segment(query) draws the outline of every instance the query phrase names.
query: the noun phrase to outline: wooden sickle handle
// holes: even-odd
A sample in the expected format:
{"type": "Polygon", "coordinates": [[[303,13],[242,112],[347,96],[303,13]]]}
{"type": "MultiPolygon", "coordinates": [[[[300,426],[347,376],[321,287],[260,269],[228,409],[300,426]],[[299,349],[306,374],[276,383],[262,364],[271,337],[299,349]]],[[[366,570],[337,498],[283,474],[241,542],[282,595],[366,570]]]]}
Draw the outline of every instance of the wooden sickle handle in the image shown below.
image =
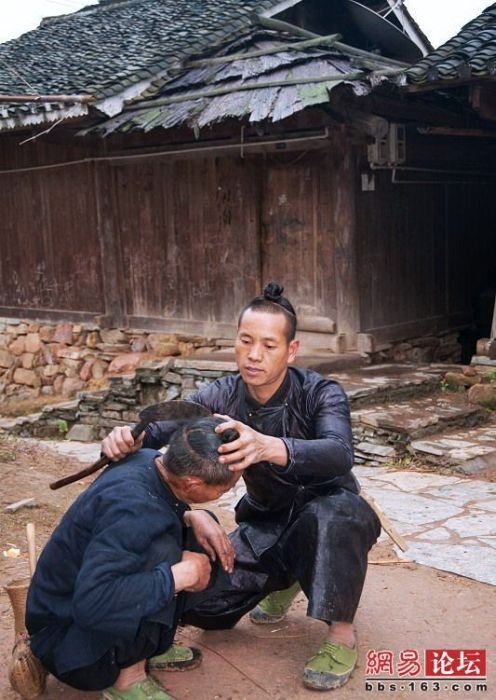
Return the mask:
{"type": "MultiPolygon", "coordinates": [[[[81,470],[76,473],[60,479],[50,484],[50,489],[55,490],[74,482],[91,474],[99,470],[110,463],[111,459],[104,455],[92,465],[81,470]]],[[[147,420],[141,420],[131,431],[134,440],[136,440],[150,422],[147,420]]]]}

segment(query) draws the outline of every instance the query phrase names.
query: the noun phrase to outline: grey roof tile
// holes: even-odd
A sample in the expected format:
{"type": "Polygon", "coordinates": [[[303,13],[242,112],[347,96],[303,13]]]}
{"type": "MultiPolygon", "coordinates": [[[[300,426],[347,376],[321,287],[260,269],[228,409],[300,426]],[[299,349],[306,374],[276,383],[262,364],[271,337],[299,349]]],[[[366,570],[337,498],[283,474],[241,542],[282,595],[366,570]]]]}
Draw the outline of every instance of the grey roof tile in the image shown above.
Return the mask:
{"type": "Polygon", "coordinates": [[[477,17],[463,27],[459,33],[443,45],[429,54],[405,71],[408,81],[415,84],[427,84],[433,81],[468,80],[474,75],[478,77],[486,77],[493,76],[496,59],[496,3],[493,3],[477,17]]]}
{"type": "Polygon", "coordinates": [[[38,28],[10,41],[0,44],[0,94],[23,94],[27,92],[45,94],[94,94],[98,97],[108,97],[119,93],[124,85],[136,83],[145,76],[165,72],[185,56],[203,51],[219,39],[225,39],[231,31],[249,25],[252,14],[277,4],[278,0],[101,0],[99,4],[88,6],[74,13],[45,19],[38,28]]]}
{"type": "MultiPolygon", "coordinates": [[[[95,127],[93,132],[105,135],[116,132],[148,131],[154,128],[168,129],[179,124],[200,128],[228,118],[246,119],[250,122],[281,120],[309,106],[328,102],[330,90],[343,82],[342,76],[363,72],[363,77],[352,86],[362,94],[372,89],[366,78],[371,69],[354,66],[361,61],[357,57],[333,46],[318,46],[289,50],[285,47],[298,42],[297,38],[276,31],[254,28],[236,33],[234,40],[230,40],[214,52],[221,56],[233,55],[237,58],[231,62],[190,66],[186,65],[181,73],[165,82],[153,81],[157,91],[148,99],[139,99],[128,105],[125,112],[95,127]],[[242,53],[262,49],[272,49],[275,45],[279,50],[275,53],[243,57],[242,53]],[[300,80],[298,86],[283,82],[288,80],[300,80]],[[312,82],[312,78],[329,78],[320,82],[312,82]]],[[[388,59],[378,56],[375,62],[378,67],[391,68],[388,59]]],[[[211,57],[211,50],[206,57],[211,57]]]]}

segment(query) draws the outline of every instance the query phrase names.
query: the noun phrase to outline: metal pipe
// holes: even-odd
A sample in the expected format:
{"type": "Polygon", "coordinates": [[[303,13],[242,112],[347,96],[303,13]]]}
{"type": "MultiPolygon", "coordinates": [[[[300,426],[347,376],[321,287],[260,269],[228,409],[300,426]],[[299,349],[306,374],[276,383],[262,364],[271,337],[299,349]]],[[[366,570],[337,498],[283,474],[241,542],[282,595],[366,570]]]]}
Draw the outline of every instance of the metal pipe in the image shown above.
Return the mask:
{"type": "Polygon", "coordinates": [[[444,174],[475,175],[480,175],[484,176],[491,175],[491,173],[480,171],[454,170],[450,169],[432,168],[420,166],[418,167],[414,166],[392,165],[379,165],[371,163],[370,164],[371,169],[376,170],[390,170],[422,172],[427,172],[444,174]]]}
{"type": "MultiPolygon", "coordinates": [[[[392,175],[391,180],[392,184],[420,184],[429,185],[433,184],[446,185],[457,185],[461,184],[465,185],[474,184],[481,184],[481,180],[447,180],[443,179],[435,180],[410,180],[398,179],[396,175],[396,169],[392,169],[392,175]]],[[[482,181],[482,183],[487,184],[493,181],[482,181]]]]}
{"type": "Polygon", "coordinates": [[[370,163],[370,168],[375,171],[376,170],[390,171],[392,175],[391,180],[392,184],[450,184],[454,185],[459,184],[487,184],[493,183],[496,176],[486,172],[480,171],[454,170],[434,168],[397,165],[399,166],[379,165],[370,163]],[[432,180],[413,180],[397,179],[396,172],[421,172],[445,175],[455,175],[481,177],[491,178],[484,180],[448,180],[444,179],[432,180]]]}
{"type": "Polygon", "coordinates": [[[0,170],[0,175],[11,175],[15,173],[22,173],[62,168],[76,165],[100,162],[117,162],[125,160],[133,160],[167,156],[168,155],[178,155],[186,153],[205,152],[224,150],[239,149],[243,151],[247,148],[252,147],[259,146],[297,143],[318,140],[327,140],[329,136],[329,130],[327,127],[319,134],[315,134],[290,138],[272,139],[252,141],[247,141],[217,145],[213,145],[200,147],[190,147],[143,153],[138,153],[116,156],[100,156],[40,166],[34,166],[23,168],[0,170]]]}

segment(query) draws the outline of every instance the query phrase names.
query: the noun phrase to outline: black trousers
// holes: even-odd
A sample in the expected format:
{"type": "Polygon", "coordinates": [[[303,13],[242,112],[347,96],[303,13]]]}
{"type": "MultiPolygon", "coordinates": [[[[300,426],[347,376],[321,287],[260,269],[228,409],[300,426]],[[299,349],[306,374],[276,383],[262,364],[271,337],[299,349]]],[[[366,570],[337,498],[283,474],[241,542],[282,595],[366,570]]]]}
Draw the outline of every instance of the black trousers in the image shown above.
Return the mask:
{"type": "MultiPolygon", "coordinates": [[[[74,688],[85,691],[103,690],[113,685],[122,669],[144,660],[163,653],[172,645],[179,620],[190,607],[195,606],[210,595],[215,595],[227,585],[228,577],[216,562],[212,567],[212,573],[208,588],[204,592],[194,593],[180,592],[170,604],[169,624],[151,619],[143,619],[134,638],[125,640],[116,639],[114,645],[100,658],[92,664],[63,673],[58,673],[55,662],[56,650],[55,645],[52,653],[45,655],[40,659],[47,670],[61,681],[74,688]]],[[[177,545],[171,548],[169,542],[158,541],[148,555],[147,569],[152,569],[158,562],[166,560],[173,562],[180,560],[181,550],[177,545]]],[[[183,549],[205,553],[196,540],[191,529],[184,529],[183,549]]]]}
{"type": "Polygon", "coordinates": [[[115,646],[93,664],[82,668],[76,669],[64,674],[58,674],[49,657],[45,657],[42,662],[46,669],[64,683],[79,690],[88,691],[103,690],[113,685],[122,669],[132,665],[140,661],[165,652],[173,643],[175,628],[167,627],[158,623],[144,622],[140,627],[134,639],[125,644],[117,642],[115,646]]]}
{"type": "Polygon", "coordinates": [[[271,591],[284,589],[298,580],[308,600],[307,615],[329,623],[334,621],[353,622],[366,576],[368,552],[379,536],[381,528],[375,512],[360,496],[343,489],[337,489],[329,495],[319,496],[296,508],[288,524],[275,544],[260,554],[255,553],[256,544],[266,542],[271,536],[271,525],[263,522],[242,524],[231,536],[236,552],[235,568],[229,585],[218,595],[193,608],[183,616],[183,622],[205,629],[229,629],[271,591]]]}

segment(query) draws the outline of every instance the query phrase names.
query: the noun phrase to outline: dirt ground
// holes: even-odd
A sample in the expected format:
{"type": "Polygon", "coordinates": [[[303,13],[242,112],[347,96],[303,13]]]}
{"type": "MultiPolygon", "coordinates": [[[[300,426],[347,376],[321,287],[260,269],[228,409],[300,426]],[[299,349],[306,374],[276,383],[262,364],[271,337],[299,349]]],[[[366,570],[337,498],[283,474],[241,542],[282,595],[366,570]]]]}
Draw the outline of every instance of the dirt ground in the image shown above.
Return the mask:
{"type": "MultiPolygon", "coordinates": [[[[299,680],[304,660],[314,653],[323,636],[323,623],[305,617],[305,597],[297,599],[286,621],[275,627],[261,628],[243,620],[234,630],[225,632],[205,632],[187,627],[180,630],[178,637],[187,644],[192,641],[203,650],[204,660],[200,668],[187,674],[162,674],[161,681],[178,700],[286,700],[334,696],[338,700],[390,696],[396,698],[444,698],[487,699],[496,697],[494,650],[496,622],[493,587],[465,578],[410,563],[399,562],[389,542],[375,546],[371,553],[368,577],[356,621],[360,647],[359,664],[350,682],[341,690],[323,694],[303,689],[299,680]],[[456,690],[449,682],[436,692],[431,682],[422,688],[420,681],[406,681],[393,690],[390,681],[382,688],[367,675],[366,660],[368,650],[389,650],[397,657],[405,650],[446,649],[484,649],[488,649],[488,674],[487,689],[478,689],[475,684],[456,690]]],[[[46,448],[20,440],[0,439],[0,473],[1,477],[0,534],[0,700],[14,700],[19,697],[9,688],[6,669],[13,642],[13,615],[8,598],[2,587],[8,582],[28,575],[26,523],[35,522],[38,553],[67,507],[93,477],[57,491],[50,491],[49,483],[80,468],[80,463],[55,454],[46,448]],[[36,506],[7,513],[5,506],[31,496],[36,500],[36,506]],[[21,554],[14,559],[2,555],[11,548],[18,548],[21,554]]],[[[100,694],[75,692],[50,677],[43,698],[73,700],[98,698],[100,694]]],[[[229,530],[234,522],[230,513],[216,509],[223,523],[229,530]]]]}

